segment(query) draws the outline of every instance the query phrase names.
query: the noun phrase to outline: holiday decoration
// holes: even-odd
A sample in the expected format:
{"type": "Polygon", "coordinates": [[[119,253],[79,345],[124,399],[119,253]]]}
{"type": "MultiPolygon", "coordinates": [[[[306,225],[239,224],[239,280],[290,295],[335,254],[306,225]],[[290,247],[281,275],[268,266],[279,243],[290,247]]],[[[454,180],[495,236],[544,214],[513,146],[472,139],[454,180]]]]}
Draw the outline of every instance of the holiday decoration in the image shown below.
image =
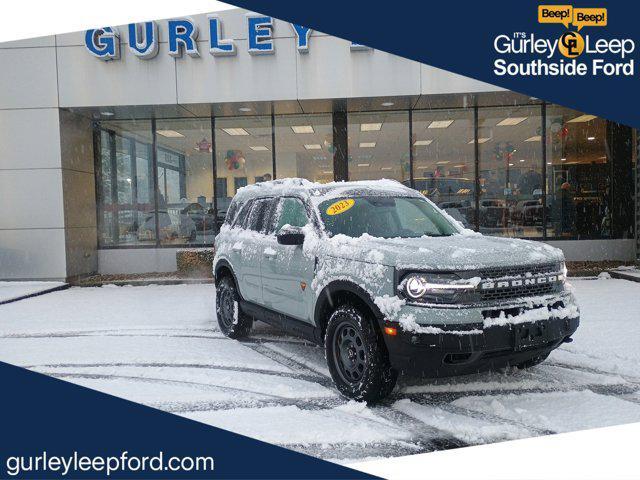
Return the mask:
{"type": "Polygon", "coordinates": [[[225,160],[227,168],[231,171],[236,170],[243,168],[245,163],[245,159],[242,150],[227,150],[225,160]]]}
{"type": "Polygon", "coordinates": [[[207,153],[211,153],[212,151],[212,144],[205,138],[204,137],[201,141],[196,143],[196,147],[195,148],[198,152],[207,153]]]}

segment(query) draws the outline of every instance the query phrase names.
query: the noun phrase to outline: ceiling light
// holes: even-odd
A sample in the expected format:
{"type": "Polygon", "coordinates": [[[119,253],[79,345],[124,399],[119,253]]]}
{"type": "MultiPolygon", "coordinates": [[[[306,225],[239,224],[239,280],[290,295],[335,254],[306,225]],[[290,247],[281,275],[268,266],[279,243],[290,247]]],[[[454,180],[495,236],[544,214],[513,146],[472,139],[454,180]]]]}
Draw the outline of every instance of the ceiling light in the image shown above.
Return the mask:
{"type": "Polygon", "coordinates": [[[305,144],[304,147],[305,149],[310,150],[319,150],[321,149],[321,145],[319,144],[305,144]]]}
{"type": "Polygon", "coordinates": [[[172,130],[157,130],[157,134],[169,138],[182,138],[185,136],[184,135],[176,131],[172,130]]]}
{"type": "Polygon", "coordinates": [[[334,172],[330,170],[326,171],[321,172],[324,174],[331,174],[334,172]]]}
{"type": "Polygon", "coordinates": [[[521,123],[527,119],[529,117],[509,117],[511,118],[506,118],[503,120],[497,123],[497,126],[512,126],[517,125],[521,123]]]}
{"type": "Polygon", "coordinates": [[[507,164],[510,166],[514,166],[514,164],[512,163],[507,164]]]}
{"type": "Polygon", "coordinates": [[[436,165],[444,165],[450,163],[450,161],[440,161],[436,162],[436,165]]]}
{"type": "Polygon", "coordinates": [[[381,169],[379,170],[384,171],[390,171],[394,169],[391,167],[381,167],[381,169]]]}
{"type": "Polygon", "coordinates": [[[465,164],[461,164],[459,165],[455,165],[454,168],[463,168],[467,166],[465,164]]]}
{"type": "Polygon", "coordinates": [[[425,146],[429,145],[434,141],[430,139],[428,140],[417,140],[414,142],[414,146],[425,146]]]}
{"type": "Polygon", "coordinates": [[[223,128],[222,130],[229,135],[234,136],[247,136],[250,134],[243,128],[223,128]]]}
{"type": "Polygon", "coordinates": [[[597,118],[597,117],[593,115],[584,114],[567,121],[567,123],[574,123],[587,122],[597,118]]]}
{"type": "Polygon", "coordinates": [[[595,137],[594,136],[591,136],[587,137],[588,142],[589,141],[591,141],[595,140],[595,137]]]}
{"type": "Polygon", "coordinates": [[[437,121],[432,121],[427,128],[446,128],[450,126],[453,122],[455,120],[439,120],[437,121]]]}
{"type": "Polygon", "coordinates": [[[240,107],[238,110],[242,112],[248,112],[252,111],[252,109],[248,107],[240,107]]]}
{"type": "Polygon", "coordinates": [[[394,105],[394,102],[384,102],[380,104],[385,107],[389,107],[394,105]]]}
{"type": "MultiPolygon", "coordinates": [[[[478,138],[478,144],[482,144],[492,139],[490,138],[492,137],[480,137],[482,138],[478,138]]],[[[469,141],[468,144],[472,144],[474,143],[474,139],[473,139],[469,141]]]]}
{"type": "Polygon", "coordinates": [[[536,135],[536,136],[529,137],[529,138],[524,141],[526,142],[536,142],[541,141],[541,137],[540,135],[536,135]]]}
{"type": "Polygon", "coordinates": [[[376,146],[376,142],[360,142],[359,145],[360,148],[373,148],[376,146]]]}
{"type": "Polygon", "coordinates": [[[562,163],[563,162],[566,161],[566,158],[561,158],[562,163]]]}
{"type": "Polygon", "coordinates": [[[547,165],[552,165],[552,162],[547,162],[547,165]]]}
{"type": "Polygon", "coordinates": [[[527,160],[523,159],[518,160],[521,162],[525,162],[527,160]]]}
{"type": "Polygon", "coordinates": [[[291,126],[291,128],[295,134],[311,134],[315,133],[313,127],[310,125],[300,125],[296,126],[291,126]]]}
{"type": "Polygon", "coordinates": [[[269,150],[268,147],[259,145],[257,146],[250,146],[249,148],[254,151],[267,151],[269,150]]]}
{"type": "Polygon", "coordinates": [[[361,163],[356,165],[359,167],[369,167],[370,165],[370,163],[361,163]]]}
{"type": "Polygon", "coordinates": [[[104,116],[114,116],[115,114],[113,112],[107,111],[101,111],[100,114],[104,116]]]}
{"type": "Polygon", "coordinates": [[[378,131],[381,129],[382,123],[364,123],[360,125],[360,130],[361,132],[370,131],[378,131]]]}

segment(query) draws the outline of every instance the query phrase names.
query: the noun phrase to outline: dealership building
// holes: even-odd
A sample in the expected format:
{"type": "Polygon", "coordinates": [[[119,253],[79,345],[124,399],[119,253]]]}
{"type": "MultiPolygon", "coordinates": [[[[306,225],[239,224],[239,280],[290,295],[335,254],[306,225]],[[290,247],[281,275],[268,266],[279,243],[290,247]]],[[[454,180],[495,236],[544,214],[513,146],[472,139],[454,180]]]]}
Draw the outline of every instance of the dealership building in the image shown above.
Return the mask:
{"type": "Polygon", "coordinates": [[[390,178],[416,188],[467,226],[487,234],[543,241],[562,249],[569,260],[633,260],[639,255],[638,228],[640,223],[637,132],[627,126],[507,90],[285,22],[236,9],[209,15],[112,27],[0,44],[0,279],[72,279],[91,274],[168,272],[176,270],[176,254],[179,249],[211,246],[232,197],[241,186],[276,178],[301,177],[317,182],[390,178]]]}

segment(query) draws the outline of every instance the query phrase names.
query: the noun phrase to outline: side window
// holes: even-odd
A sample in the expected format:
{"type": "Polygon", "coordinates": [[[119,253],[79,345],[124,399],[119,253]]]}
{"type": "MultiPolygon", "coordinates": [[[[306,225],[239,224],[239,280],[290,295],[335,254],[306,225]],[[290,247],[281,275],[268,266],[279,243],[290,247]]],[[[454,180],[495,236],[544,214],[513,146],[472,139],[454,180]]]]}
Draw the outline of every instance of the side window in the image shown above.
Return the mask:
{"type": "Polygon", "coordinates": [[[243,228],[246,219],[249,213],[254,202],[253,201],[249,201],[243,205],[233,221],[233,226],[243,228]]]}
{"type": "Polygon", "coordinates": [[[288,197],[283,199],[280,208],[280,213],[275,230],[277,233],[286,224],[297,227],[303,227],[310,221],[303,203],[300,199],[288,197]]]}
{"type": "Polygon", "coordinates": [[[260,199],[255,201],[247,222],[247,228],[250,230],[263,233],[269,230],[271,218],[271,210],[275,202],[275,199],[272,198],[268,199],[260,199]]]}
{"type": "Polygon", "coordinates": [[[239,202],[232,202],[227,211],[225,217],[224,224],[229,225],[231,225],[238,210],[239,202]]]}

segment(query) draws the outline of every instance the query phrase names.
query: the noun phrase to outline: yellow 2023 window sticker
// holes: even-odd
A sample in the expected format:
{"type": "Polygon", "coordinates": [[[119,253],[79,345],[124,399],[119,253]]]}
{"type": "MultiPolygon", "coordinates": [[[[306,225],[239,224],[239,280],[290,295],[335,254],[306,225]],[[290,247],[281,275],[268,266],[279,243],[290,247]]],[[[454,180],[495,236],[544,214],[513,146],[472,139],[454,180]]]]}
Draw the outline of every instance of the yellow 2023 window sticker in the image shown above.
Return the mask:
{"type": "Polygon", "coordinates": [[[330,216],[342,214],[354,206],[356,200],[352,199],[344,199],[333,203],[326,210],[327,215],[331,215],[330,216]]]}

